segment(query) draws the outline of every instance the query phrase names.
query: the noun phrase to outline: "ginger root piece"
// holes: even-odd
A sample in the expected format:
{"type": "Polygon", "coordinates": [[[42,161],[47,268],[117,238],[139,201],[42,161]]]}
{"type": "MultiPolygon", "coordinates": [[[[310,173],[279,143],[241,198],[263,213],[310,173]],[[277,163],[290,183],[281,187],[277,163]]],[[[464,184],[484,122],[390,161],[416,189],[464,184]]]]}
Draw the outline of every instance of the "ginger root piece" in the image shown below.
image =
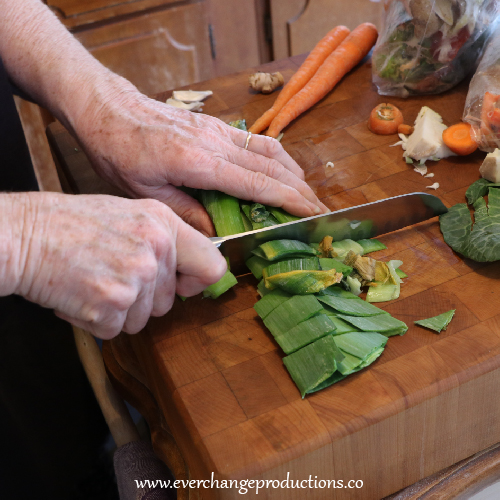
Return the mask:
{"type": "Polygon", "coordinates": [[[284,78],[280,72],[270,73],[259,72],[252,74],[249,78],[249,84],[253,89],[261,92],[265,94],[271,93],[277,88],[284,84],[284,78]]]}

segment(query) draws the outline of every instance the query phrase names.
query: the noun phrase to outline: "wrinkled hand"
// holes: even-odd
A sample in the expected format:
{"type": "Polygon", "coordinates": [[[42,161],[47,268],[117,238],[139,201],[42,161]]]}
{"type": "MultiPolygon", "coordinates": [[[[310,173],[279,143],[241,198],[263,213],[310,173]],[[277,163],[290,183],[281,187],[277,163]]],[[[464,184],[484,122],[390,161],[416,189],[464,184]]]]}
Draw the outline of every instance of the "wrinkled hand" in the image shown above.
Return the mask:
{"type": "Polygon", "coordinates": [[[167,204],[187,222],[207,235],[214,236],[214,231],[210,219],[200,204],[187,194],[176,188],[182,186],[223,191],[239,198],[281,207],[293,214],[305,217],[328,211],[304,180],[303,171],[275,139],[264,136],[252,135],[248,150],[244,150],[247,133],[210,116],[178,109],[148,98],[129,86],[127,91],[113,91],[105,99],[99,96],[93,98],[77,121],[75,133],[98,173],[133,197],[157,199],[167,204]]]}
{"type": "Polygon", "coordinates": [[[2,195],[19,197],[14,205],[21,229],[11,233],[21,235],[13,246],[16,265],[10,265],[9,269],[17,269],[13,290],[1,289],[2,294],[16,293],[43,306],[54,309],[58,316],[102,338],[111,338],[123,330],[128,333],[136,333],[144,327],[150,315],[162,316],[171,308],[176,292],[184,296],[195,295],[222,277],[226,268],[225,259],[210,241],[185,223],[166,206],[156,200],[129,200],[108,196],[74,196],[51,193],[31,193],[19,195],[2,195]]]}

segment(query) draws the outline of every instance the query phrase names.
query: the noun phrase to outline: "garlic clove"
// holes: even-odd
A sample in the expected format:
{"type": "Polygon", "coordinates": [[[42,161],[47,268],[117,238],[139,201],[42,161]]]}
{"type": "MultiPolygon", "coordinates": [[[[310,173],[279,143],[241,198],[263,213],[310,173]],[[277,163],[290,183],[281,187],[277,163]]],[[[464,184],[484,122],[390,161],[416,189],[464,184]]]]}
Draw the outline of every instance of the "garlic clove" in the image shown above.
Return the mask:
{"type": "Polygon", "coordinates": [[[182,101],[186,103],[199,102],[203,101],[206,97],[210,96],[214,93],[210,90],[206,91],[200,91],[184,90],[179,91],[173,91],[173,98],[182,101]]]}

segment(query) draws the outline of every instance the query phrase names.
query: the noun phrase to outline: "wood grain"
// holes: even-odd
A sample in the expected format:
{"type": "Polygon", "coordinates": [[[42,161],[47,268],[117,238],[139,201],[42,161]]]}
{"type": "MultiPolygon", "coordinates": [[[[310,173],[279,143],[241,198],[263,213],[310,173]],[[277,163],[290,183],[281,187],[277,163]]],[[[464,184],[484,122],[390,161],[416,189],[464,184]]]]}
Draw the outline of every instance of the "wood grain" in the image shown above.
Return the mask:
{"type": "MultiPolygon", "coordinates": [[[[380,499],[450,466],[500,441],[500,408],[497,396],[500,386],[500,264],[477,264],[463,259],[444,244],[436,218],[380,237],[388,248],[375,254],[376,259],[400,258],[407,275],[398,300],[379,305],[410,326],[405,336],[390,339],[383,355],[371,367],[303,400],[282,364],[283,355],[252,307],[257,299],[256,281],[250,274],[239,279],[239,284],[216,301],[196,297],[177,302],[164,318],[152,318],[141,335],[125,338],[143,370],[144,378],[173,433],[193,478],[205,479],[213,472],[218,479],[276,479],[317,477],[321,479],[363,479],[363,489],[337,489],[334,493],[337,499],[380,499]],[[457,314],[446,331],[438,335],[412,322],[454,308],[457,314]]],[[[371,84],[369,60],[344,79],[337,89],[287,128],[281,144],[304,168],[307,181],[330,208],[341,208],[409,192],[422,191],[433,181],[442,185],[436,194],[448,205],[462,200],[467,186],[477,179],[482,153],[428,163],[434,179],[424,179],[403,161],[401,147],[390,147],[398,138],[373,136],[365,128],[370,108],[385,100],[371,84]],[[326,161],[334,161],[334,168],[325,168],[326,161]]],[[[205,111],[226,120],[230,117],[246,118],[250,124],[276,97],[256,94],[247,88],[248,71],[198,84],[195,88],[211,88],[215,95],[207,100],[205,111]]],[[[401,108],[407,122],[413,121],[423,103],[441,112],[447,125],[459,120],[467,88],[466,82],[446,94],[406,100],[390,99],[401,108]]],[[[72,179],[82,178],[83,160],[78,159],[62,129],[49,126],[72,179]]],[[[303,499],[305,491],[270,489],[260,492],[258,499],[303,499]]],[[[269,65],[265,68],[292,73],[304,58],[297,57],[269,65]]],[[[204,498],[240,498],[236,490],[200,490],[204,498]]],[[[307,489],[307,499],[332,499],[332,490],[307,489]]],[[[157,96],[165,100],[169,91],[157,96]]]]}

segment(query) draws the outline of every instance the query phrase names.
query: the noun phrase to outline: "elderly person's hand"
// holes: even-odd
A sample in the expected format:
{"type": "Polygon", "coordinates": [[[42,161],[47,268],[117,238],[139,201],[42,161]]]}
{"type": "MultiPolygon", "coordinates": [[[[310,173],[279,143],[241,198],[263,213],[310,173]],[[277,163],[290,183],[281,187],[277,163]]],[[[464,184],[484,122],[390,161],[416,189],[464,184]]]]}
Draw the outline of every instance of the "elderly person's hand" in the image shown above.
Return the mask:
{"type": "Polygon", "coordinates": [[[2,250],[0,264],[0,295],[18,294],[43,306],[54,309],[57,315],[101,338],[111,338],[122,330],[128,333],[136,333],[144,327],[150,315],[161,316],[171,308],[176,292],[185,296],[195,295],[222,277],[226,269],[226,262],[216,247],[206,238],[183,221],[165,205],[155,200],[130,200],[109,196],[75,196],[50,193],[20,193],[0,195],[0,229],[2,250]]]}
{"type": "Polygon", "coordinates": [[[205,211],[197,201],[175,187],[184,186],[194,188],[219,190],[245,200],[251,200],[274,206],[280,206],[291,213],[302,216],[315,215],[327,210],[304,180],[303,171],[275,139],[254,134],[249,141],[248,150],[244,149],[248,133],[228,125],[213,117],[171,107],[141,95],[129,82],[117,77],[110,86],[99,93],[91,92],[81,112],[75,113],[74,127],[80,142],[98,173],[133,197],[154,198],[167,204],[187,222],[208,235],[214,236],[212,225],[205,211]]]}

